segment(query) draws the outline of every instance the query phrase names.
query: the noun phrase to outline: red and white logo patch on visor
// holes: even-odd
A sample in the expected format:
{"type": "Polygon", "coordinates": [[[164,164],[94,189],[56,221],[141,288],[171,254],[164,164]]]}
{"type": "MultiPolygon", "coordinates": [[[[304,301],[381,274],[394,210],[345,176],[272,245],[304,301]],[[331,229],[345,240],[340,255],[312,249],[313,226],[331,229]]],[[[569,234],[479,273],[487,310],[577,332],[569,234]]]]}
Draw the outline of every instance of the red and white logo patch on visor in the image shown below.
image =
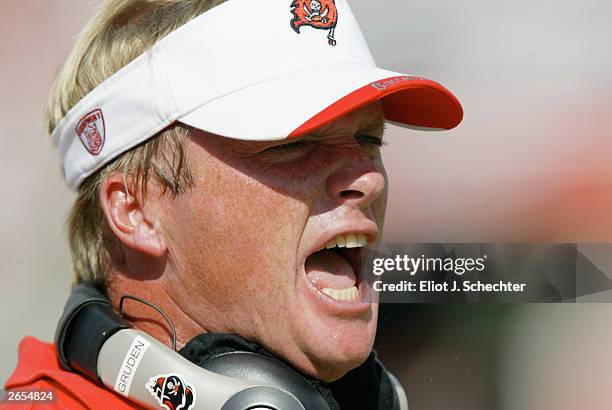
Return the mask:
{"type": "Polygon", "coordinates": [[[329,30],[328,38],[328,42],[332,47],[337,44],[335,37],[335,30],[338,18],[338,14],[335,2],[335,0],[294,0],[291,5],[291,10],[294,16],[291,22],[291,26],[299,35],[301,26],[309,26],[323,30],[329,30]]]}
{"type": "Polygon", "coordinates": [[[84,116],[82,118],[77,124],[75,128],[76,132],[87,151],[93,155],[98,155],[101,151],[104,145],[105,139],[105,127],[104,118],[101,109],[97,109],[90,112],[84,116]]]}

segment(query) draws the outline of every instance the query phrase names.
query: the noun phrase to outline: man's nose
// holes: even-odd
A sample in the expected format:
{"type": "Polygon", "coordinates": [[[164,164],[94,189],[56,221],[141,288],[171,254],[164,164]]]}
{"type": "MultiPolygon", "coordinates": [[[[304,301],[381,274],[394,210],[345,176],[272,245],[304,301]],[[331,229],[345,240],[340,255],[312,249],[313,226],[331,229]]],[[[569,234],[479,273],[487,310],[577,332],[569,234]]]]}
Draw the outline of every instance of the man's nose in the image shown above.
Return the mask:
{"type": "Polygon", "coordinates": [[[382,193],[386,184],[385,176],[382,169],[382,163],[378,169],[372,159],[363,153],[361,153],[346,159],[341,166],[336,169],[329,177],[327,181],[327,192],[331,197],[344,203],[349,202],[360,208],[366,207],[382,193]]]}

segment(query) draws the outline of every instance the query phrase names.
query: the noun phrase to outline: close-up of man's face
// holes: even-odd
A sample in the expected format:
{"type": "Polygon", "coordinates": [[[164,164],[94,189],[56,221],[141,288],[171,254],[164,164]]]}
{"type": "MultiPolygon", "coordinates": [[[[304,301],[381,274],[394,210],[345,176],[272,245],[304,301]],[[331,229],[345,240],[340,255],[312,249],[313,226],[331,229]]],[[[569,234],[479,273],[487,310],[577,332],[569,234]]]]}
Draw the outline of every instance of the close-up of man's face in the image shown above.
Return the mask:
{"type": "Polygon", "coordinates": [[[262,345],[306,373],[324,380],[336,379],[365,360],[372,348],[377,324],[377,305],[362,301],[367,290],[357,279],[357,263],[361,246],[377,241],[382,234],[387,196],[387,182],[380,151],[383,137],[383,116],[380,104],[372,104],[351,113],[303,138],[287,142],[250,142],[224,138],[193,129],[187,144],[187,158],[193,171],[194,187],[175,198],[169,196],[153,197],[151,201],[160,201],[159,224],[167,249],[167,262],[173,273],[165,276],[163,285],[169,297],[202,328],[209,332],[239,334],[262,345]],[[325,247],[337,239],[338,247],[334,251],[325,247]]]}
{"type": "MultiPolygon", "coordinates": [[[[382,157],[383,146],[403,133],[405,143],[413,131],[451,131],[463,121],[463,108],[458,98],[441,84],[408,70],[385,69],[377,64],[349,0],[269,0],[265,6],[246,0],[103,0],[78,37],[48,90],[44,122],[61,164],[62,179],[73,193],[64,219],[71,265],[72,287],[55,328],[53,344],[25,337],[20,348],[20,366],[35,365],[12,375],[6,386],[27,385],[48,374],[82,382],[59,382],[61,404],[91,393],[82,403],[118,408],[171,406],[185,410],[251,408],[329,410],[345,409],[408,410],[403,384],[382,363],[389,313],[369,273],[369,254],[386,245],[383,237],[389,191],[388,175],[382,157]]],[[[422,176],[404,167],[412,162],[405,147],[389,154],[405,153],[398,171],[397,161],[388,161],[390,175],[422,176]]],[[[392,236],[398,220],[391,203],[387,236],[392,236]]],[[[413,145],[426,138],[414,133],[413,145]]]]}

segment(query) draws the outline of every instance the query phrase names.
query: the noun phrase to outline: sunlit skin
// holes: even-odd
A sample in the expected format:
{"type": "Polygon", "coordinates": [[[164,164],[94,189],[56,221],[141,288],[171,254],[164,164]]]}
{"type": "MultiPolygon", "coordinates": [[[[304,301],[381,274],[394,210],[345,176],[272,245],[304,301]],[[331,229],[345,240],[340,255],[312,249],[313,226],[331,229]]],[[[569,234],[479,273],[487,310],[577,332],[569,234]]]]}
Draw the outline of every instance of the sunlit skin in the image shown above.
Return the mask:
{"type": "MultiPolygon", "coordinates": [[[[146,201],[125,194],[124,178],[113,174],[102,183],[100,196],[110,235],[116,238],[111,255],[114,264],[109,274],[109,295],[115,305],[122,294],[140,295],[164,309],[177,327],[179,347],[202,332],[234,333],[260,344],[304,373],[324,381],[336,380],[365,360],[371,350],[375,336],[378,306],[370,303],[336,301],[316,293],[304,271],[304,260],[337,233],[365,232],[371,240],[381,240],[386,205],[387,183],[380,152],[383,135],[382,107],[377,103],[357,110],[301,139],[277,142],[251,142],[225,138],[194,130],[187,142],[187,155],[195,182],[194,187],[180,196],[160,195],[152,183],[146,201]]],[[[130,304],[128,310],[135,325],[164,342],[170,343],[167,327],[152,310],[130,304]]]]}

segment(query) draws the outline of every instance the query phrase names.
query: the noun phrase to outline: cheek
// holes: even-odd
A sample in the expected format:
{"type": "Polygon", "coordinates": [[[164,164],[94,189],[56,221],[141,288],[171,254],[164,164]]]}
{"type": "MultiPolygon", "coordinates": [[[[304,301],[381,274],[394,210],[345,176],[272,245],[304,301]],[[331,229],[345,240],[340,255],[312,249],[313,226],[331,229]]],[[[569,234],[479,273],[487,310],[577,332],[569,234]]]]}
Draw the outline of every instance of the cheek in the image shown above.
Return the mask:
{"type": "Polygon", "coordinates": [[[328,170],[334,163],[333,155],[326,154],[322,149],[317,152],[312,152],[308,154],[304,158],[297,161],[284,163],[265,163],[247,167],[240,168],[245,174],[250,175],[253,180],[256,181],[264,188],[270,189],[284,197],[288,197],[307,205],[310,205],[317,200],[325,186],[325,182],[329,172],[328,170]]]}
{"type": "Polygon", "coordinates": [[[297,245],[309,213],[308,208],[298,199],[282,193],[286,186],[269,186],[256,179],[222,163],[213,163],[214,167],[199,169],[195,188],[178,198],[172,213],[178,216],[172,229],[170,251],[180,268],[181,275],[187,279],[197,277],[201,286],[214,289],[217,300],[240,297],[251,292],[255,295],[273,295],[275,286],[281,281],[294,281],[297,245]]]}

